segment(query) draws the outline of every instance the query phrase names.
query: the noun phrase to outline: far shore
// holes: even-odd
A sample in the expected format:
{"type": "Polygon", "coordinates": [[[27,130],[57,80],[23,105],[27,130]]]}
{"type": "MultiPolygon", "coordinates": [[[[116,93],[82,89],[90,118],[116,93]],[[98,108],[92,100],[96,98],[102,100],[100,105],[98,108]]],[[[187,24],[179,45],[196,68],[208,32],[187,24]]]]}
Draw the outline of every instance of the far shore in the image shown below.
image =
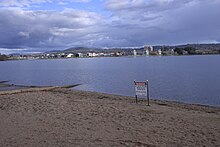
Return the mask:
{"type": "Polygon", "coordinates": [[[40,88],[33,88],[5,91],[0,92],[0,146],[20,146],[24,147],[35,146],[73,146],[220,146],[220,108],[214,107],[157,100],[150,100],[150,106],[146,106],[146,102],[141,99],[137,105],[135,99],[131,97],[113,95],[75,90],[67,89],[70,87],[42,87],[40,88]]]}
{"type": "Polygon", "coordinates": [[[61,60],[76,59],[82,59],[97,58],[113,58],[128,57],[175,57],[190,56],[216,56],[220,55],[220,54],[197,54],[193,55],[188,54],[184,55],[147,55],[149,56],[143,55],[136,55],[138,56],[131,55],[115,56],[108,56],[104,57],[106,56],[94,57],[79,57],[63,58],[41,58],[43,59],[39,58],[33,58],[27,59],[29,58],[19,59],[10,59],[0,60],[0,62],[11,61],[24,61],[31,60],[29,61],[34,60],[58,60],[63,59],[61,60]]]}

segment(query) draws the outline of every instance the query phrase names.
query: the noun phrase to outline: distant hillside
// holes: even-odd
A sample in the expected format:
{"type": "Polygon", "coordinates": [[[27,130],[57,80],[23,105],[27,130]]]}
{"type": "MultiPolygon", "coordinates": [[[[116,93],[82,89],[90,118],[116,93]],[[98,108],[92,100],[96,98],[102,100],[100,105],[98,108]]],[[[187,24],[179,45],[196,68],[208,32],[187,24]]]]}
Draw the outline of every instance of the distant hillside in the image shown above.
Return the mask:
{"type": "Polygon", "coordinates": [[[184,47],[182,48],[187,47],[191,47],[196,49],[197,50],[220,50],[220,44],[190,44],[186,45],[182,45],[178,47],[184,47]]]}
{"type": "Polygon", "coordinates": [[[183,45],[169,46],[155,46],[156,49],[160,49],[167,48],[169,49],[174,48],[184,48],[189,47],[193,48],[197,50],[220,50],[220,43],[216,44],[189,44],[183,45]]]}
{"type": "MultiPolygon", "coordinates": [[[[197,50],[220,50],[220,43],[216,44],[190,44],[182,45],[170,46],[164,45],[166,46],[153,46],[156,50],[165,48],[167,49],[180,48],[184,48],[189,47],[193,48],[197,50]]],[[[105,51],[105,52],[109,50],[110,51],[127,51],[135,49],[143,49],[142,47],[138,48],[126,48],[120,47],[107,49],[95,48],[79,47],[72,47],[74,48],[70,48],[63,51],[66,52],[86,52],[91,51],[98,52],[105,51]]]]}
{"type": "Polygon", "coordinates": [[[98,50],[100,49],[96,49],[84,47],[73,47],[65,50],[63,51],[67,53],[69,52],[74,53],[80,53],[78,52],[82,53],[85,53],[91,51],[95,52],[93,51],[98,50]]]}
{"type": "MultiPolygon", "coordinates": [[[[144,47],[120,47],[108,48],[104,49],[102,48],[98,48],[92,47],[94,48],[84,47],[74,47],[63,50],[55,50],[44,52],[47,53],[81,53],[85,53],[92,52],[99,53],[103,52],[105,53],[118,52],[122,52],[125,54],[129,54],[132,52],[133,54],[133,50],[142,51],[143,51],[144,47]]],[[[154,50],[159,50],[160,48],[163,52],[164,51],[177,48],[182,49],[190,47],[191,48],[194,50],[200,50],[201,52],[206,51],[208,50],[210,54],[212,51],[219,52],[220,52],[220,43],[217,44],[194,44],[178,45],[170,46],[166,45],[162,46],[161,45],[155,46],[153,46],[154,50]]]]}
{"type": "Polygon", "coordinates": [[[73,47],[65,50],[66,51],[79,50],[89,50],[89,48],[85,47],[73,47]]]}
{"type": "Polygon", "coordinates": [[[65,52],[69,53],[67,52],[77,53],[82,52],[80,53],[91,52],[89,51],[94,52],[98,52],[96,53],[103,52],[107,53],[110,52],[120,52],[129,51],[132,49],[118,48],[105,49],[99,48],[94,48],[80,47],[72,47],[74,48],[70,48],[63,51],[65,52]]]}
{"type": "Polygon", "coordinates": [[[62,50],[53,50],[44,52],[45,53],[55,53],[62,52],[62,50]]]}

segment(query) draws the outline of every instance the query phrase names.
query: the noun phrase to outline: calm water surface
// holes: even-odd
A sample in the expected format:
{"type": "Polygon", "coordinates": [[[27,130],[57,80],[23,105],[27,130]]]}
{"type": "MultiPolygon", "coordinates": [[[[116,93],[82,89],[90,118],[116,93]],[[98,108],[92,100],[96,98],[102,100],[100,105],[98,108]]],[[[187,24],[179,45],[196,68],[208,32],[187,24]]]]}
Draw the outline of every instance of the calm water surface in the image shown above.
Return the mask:
{"type": "Polygon", "coordinates": [[[150,88],[150,97],[157,99],[174,100],[184,102],[220,106],[220,56],[216,56],[182,56],[152,57],[123,57],[101,58],[84,58],[56,60],[33,60],[0,62],[0,81],[6,80],[10,80],[10,83],[22,85],[36,85],[43,86],[77,84],[83,84],[75,89],[101,92],[115,94],[133,96],[134,94],[134,90],[133,81],[136,80],[140,81],[149,80],[150,88]]]}

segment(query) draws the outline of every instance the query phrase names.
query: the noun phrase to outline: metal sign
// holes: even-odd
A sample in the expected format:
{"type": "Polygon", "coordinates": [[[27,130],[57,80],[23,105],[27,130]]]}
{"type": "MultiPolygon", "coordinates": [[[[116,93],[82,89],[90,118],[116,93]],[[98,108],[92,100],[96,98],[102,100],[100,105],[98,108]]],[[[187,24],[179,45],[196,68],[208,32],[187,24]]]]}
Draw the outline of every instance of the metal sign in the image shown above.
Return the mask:
{"type": "Polygon", "coordinates": [[[134,82],[135,86],[135,89],[136,95],[141,96],[147,96],[147,82],[134,82]]]}
{"type": "Polygon", "coordinates": [[[144,82],[140,82],[134,81],[135,89],[136,96],[135,94],[136,100],[136,104],[138,102],[137,99],[138,96],[147,97],[148,104],[149,106],[149,92],[148,81],[144,82]]]}

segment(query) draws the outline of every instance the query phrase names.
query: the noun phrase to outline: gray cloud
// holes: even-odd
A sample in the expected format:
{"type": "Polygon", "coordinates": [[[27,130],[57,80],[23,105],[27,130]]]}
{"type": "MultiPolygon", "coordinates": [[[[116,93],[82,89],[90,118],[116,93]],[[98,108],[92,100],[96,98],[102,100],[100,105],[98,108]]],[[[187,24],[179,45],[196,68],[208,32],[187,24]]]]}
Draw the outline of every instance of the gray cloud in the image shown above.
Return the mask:
{"type": "MultiPolygon", "coordinates": [[[[21,9],[0,9],[0,48],[11,48],[13,49],[18,48],[31,49],[35,51],[58,49],[63,49],[74,46],[87,46],[102,47],[125,46],[141,46],[145,44],[150,44],[154,45],[159,44],[175,44],[190,43],[213,42],[220,42],[220,21],[218,18],[220,14],[220,1],[216,0],[161,0],[120,0],[120,2],[116,0],[109,0],[105,2],[107,12],[112,14],[109,16],[87,11],[71,9],[65,9],[62,11],[37,11],[21,9]]],[[[37,2],[45,2],[41,0],[37,2]]]]}
{"type": "Polygon", "coordinates": [[[102,20],[100,16],[96,13],[70,9],[66,9],[62,12],[48,11],[36,11],[14,10],[0,10],[0,26],[2,26],[0,29],[1,36],[0,37],[0,46],[4,48],[26,47],[37,48],[60,48],[69,46],[74,44],[74,42],[78,42],[87,36],[87,38],[91,40],[92,34],[96,34],[99,33],[100,29],[98,26],[102,24],[102,20]]]}
{"type": "Polygon", "coordinates": [[[219,40],[219,28],[220,20],[217,18],[220,13],[220,11],[218,8],[220,5],[220,1],[216,0],[212,1],[204,0],[184,0],[180,1],[176,0],[156,0],[152,1],[136,0],[123,0],[118,4],[116,0],[109,0],[106,4],[108,9],[112,12],[112,25],[117,28],[121,28],[121,32],[127,32],[126,35],[129,36],[133,36],[130,42],[134,41],[140,45],[145,43],[150,44],[171,44],[192,43],[207,42],[214,41],[214,42],[219,40]]]}

